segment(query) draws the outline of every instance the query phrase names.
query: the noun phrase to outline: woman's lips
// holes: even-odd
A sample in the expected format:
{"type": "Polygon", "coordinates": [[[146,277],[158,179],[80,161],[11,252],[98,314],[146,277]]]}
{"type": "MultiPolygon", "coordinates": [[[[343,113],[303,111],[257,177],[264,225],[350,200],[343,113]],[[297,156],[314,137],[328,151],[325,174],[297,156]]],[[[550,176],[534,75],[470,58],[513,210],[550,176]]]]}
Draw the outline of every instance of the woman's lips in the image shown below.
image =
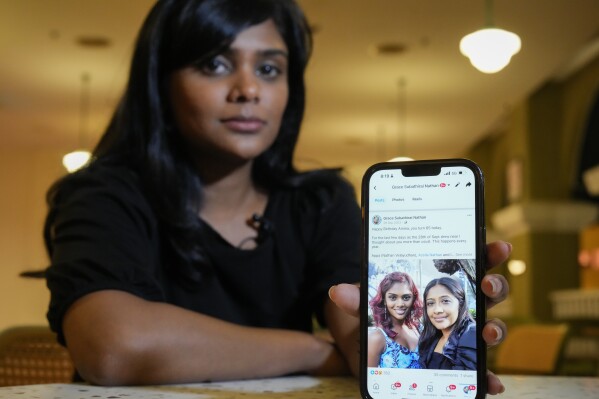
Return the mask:
{"type": "Polygon", "coordinates": [[[254,133],[260,130],[267,123],[263,120],[258,118],[249,117],[251,118],[239,117],[233,117],[231,118],[227,118],[222,120],[222,122],[228,129],[236,132],[245,133],[254,133]]]}

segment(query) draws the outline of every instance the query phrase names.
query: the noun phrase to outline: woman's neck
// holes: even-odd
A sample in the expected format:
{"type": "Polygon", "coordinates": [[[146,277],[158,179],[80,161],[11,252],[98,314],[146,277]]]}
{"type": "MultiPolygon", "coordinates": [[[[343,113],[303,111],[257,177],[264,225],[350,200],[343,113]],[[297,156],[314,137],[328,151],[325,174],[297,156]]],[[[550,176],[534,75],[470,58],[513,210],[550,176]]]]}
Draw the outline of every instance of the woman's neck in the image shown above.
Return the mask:
{"type": "Polygon", "coordinates": [[[248,195],[252,193],[256,190],[251,174],[251,167],[245,165],[239,168],[216,171],[202,171],[200,174],[203,184],[203,206],[217,206],[221,205],[226,206],[234,205],[237,206],[247,200],[248,195]]]}
{"type": "Polygon", "coordinates": [[[451,326],[451,327],[441,330],[442,336],[444,340],[447,340],[451,334],[455,325],[451,326]]]}
{"type": "Polygon", "coordinates": [[[398,331],[402,329],[404,324],[404,320],[400,320],[393,318],[392,321],[392,329],[398,331]]]}
{"type": "Polygon", "coordinates": [[[203,189],[203,200],[200,212],[201,216],[206,213],[211,214],[215,212],[220,213],[234,213],[237,211],[243,211],[250,207],[250,212],[257,213],[262,213],[262,208],[265,192],[256,186],[252,178],[251,164],[247,163],[241,167],[224,171],[222,169],[218,172],[202,173],[203,189]],[[257,205],[259,209],[255,209],[257,205]]]}
{"type": "Polygon", "coordinates": [[[238,246],[242,242],[246,242],[249,238],[256,237],[257,233],[255,227],[251,222],[252,215],[256,214],[263,215],[268,199],[268,193],[255,185],[251,176],[251,163],[237,169],[231,168],[224,173],[222,169],[218,173],[214,170],[207,174],[202,173],[203,189],[202,204],[198,215],[233,246],[238,246]]]}

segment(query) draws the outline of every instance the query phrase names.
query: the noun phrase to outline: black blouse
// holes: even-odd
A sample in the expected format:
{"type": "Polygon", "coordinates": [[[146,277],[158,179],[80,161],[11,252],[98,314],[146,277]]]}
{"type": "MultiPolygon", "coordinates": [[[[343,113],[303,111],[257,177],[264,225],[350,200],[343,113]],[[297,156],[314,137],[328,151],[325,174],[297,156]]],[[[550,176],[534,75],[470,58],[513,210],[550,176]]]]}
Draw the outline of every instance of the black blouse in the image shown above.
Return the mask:
{"type": "Polygon", "coordinates": [[[51,265],[47,272],[47,284],[52,294],[47,317],[52,329],[58,333],[59,341],[64,343],[61,326],[63,316],[71,304],[79,298],[94,291],[110,289],[122,290],[148,300],[164,302],[242,325],[311,331],[313,314],[321,314],[323,301],[330,286],[341,282],[354,283],[359,280],[359,260],[360,212],[351,186],[339,177],[334,183],[334,187],[278,189],[270,192],[264,218],[271,226],[256,249],[244,250],[233,247],[214,230],[208,227],[204,238],[207,254],[213,264],[213,272],[192,287],[174,272],[173,263],[177,261],[169,250],[158,219],[144,194],[137,175],[132,170],[96,166],[83,172],[74,186],[60,193],[60,200],[52,211],[54,216],[48,245],[51,253],[51,265]]]}

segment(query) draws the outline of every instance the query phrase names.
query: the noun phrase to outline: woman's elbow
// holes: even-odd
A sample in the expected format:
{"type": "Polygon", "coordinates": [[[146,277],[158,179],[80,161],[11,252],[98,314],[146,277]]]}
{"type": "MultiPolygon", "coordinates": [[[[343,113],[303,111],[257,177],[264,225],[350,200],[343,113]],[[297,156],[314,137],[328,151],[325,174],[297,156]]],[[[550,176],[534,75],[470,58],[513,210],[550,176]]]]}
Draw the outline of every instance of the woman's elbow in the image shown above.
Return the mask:
{"type": "Polygon", "coordinates": [[[95,385],[108,386],[117,386],[137,384],[141,379],[136,370],[139,369],[138,365],[142,363],[139,359],[144,355],[130,345],[126,344],[125,340],[115,340],[111,343],[109,339],[101,342],[88,344],[84,347],[77,345],[68,346],[69,351],[75,367],[79,375],[87,382],[95,385]]]}
{"type": "Polygon", "coordinates": [[[123,292],[104,290],[85,295],[72,304],[64,316],[62,325],[66,344],[76,369],[81,377],[89,383],[100,385],[129,385],[141,383],[143,375],[144,364],[150,353],[155,350],[155,344],[148,339],[147,331],[143,327],[143,319],[135,319],[135,315],[143,314],[145,302],[134,296],[123,292]]]}

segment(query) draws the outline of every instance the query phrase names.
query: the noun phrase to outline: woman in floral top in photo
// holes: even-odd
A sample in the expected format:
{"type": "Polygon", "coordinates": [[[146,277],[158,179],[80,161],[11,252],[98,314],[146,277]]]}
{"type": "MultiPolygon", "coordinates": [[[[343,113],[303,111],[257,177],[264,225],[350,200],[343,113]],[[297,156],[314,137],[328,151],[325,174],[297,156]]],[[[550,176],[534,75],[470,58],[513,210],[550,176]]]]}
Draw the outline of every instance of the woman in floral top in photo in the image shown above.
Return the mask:
{"type": "Polygon", "coordinates": [[[418,345],[420,334],[420,319],[423,314],[423,306],[418,289],[412,279],[408,274],[400,272],[392,272],[385,276],[379,285],[377,293],[370,302],[374,320],[375,328],[369,333],[368,342],[368,367],[397,368],[420,368],[419,362],[418,345]]]}

